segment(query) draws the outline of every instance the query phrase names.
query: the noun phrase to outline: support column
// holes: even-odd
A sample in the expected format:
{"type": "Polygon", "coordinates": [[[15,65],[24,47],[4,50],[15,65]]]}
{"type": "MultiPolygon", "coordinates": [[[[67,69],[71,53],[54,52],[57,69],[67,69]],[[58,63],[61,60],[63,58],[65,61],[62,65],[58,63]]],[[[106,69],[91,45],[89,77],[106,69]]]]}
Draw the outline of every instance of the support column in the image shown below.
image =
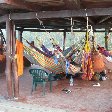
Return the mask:
{"type": "Polygon", "coordinates": [[[7,45],[6,54],[6,70],[5,71],[6,75],[7,87],[8,97],[11,98],[13,97],[13,93],[12,80],[11,66],[11,22],[8,18],[6,21],[6,47],[7,45]]]}
{"type": "Polygon", "coordinates": [[[18,39],[21,43],[22,41],[22,37],[23,29],[19,30],[18,31],[18,39]]]}
{"type": "Polygon", "coordinates": [[[14,23],[12,21],[12,30],[13,28],[12,32],[13,30],[12,35],[12,55],[13,59],[12,63],[12,67],[14,80],[13,83],[14,81],[14,97],[17,98],[19,97],[19,80],[17,72],[17,61],[15,57],[16,53],[16,32],[14,23]]]}
{"type": "Polygon", "coordinates": [[[64,35],[63,42],[63,52],[65,50],[65,46],[66,36],[66,30],[64,30],[63,35],[64,35]]]}
{"type": "Polygon", "coordinates": [[[105,47],[107,51],[108,49],[108,38],[109,30],[107,29],[105,29],[105,47]]]}

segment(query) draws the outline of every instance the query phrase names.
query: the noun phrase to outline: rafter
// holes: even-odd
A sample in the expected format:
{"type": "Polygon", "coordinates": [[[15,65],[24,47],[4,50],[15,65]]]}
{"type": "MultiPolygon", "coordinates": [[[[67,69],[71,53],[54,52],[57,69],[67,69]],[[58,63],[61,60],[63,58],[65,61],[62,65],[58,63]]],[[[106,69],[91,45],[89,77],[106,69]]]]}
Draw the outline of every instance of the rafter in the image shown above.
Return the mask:
{"type": "Polygon", "coordinates": [[[99,24],[109,19],[111,16],[107,16],[105,17],[104,17],[100,20],[97,22],[99,24]]]}

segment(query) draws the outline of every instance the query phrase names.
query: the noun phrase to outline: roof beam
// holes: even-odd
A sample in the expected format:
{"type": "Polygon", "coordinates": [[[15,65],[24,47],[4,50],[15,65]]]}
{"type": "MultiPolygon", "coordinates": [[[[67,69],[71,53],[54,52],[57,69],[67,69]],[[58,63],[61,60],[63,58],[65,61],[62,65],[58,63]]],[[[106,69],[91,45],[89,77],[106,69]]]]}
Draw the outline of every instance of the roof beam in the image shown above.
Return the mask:
{"type": "MultiPolygon", "coordinates": [[[[112,16],[112,7],[110,8],[103,8],[87,9],[85,12],[85,9],[75,10],[69,10],[53,11],[41,11],[37,12],[21,13],[14,13],[10,14],[10,18],[13,20],[23,20],[32,19],[41,18],[39,19],[46,18],[60,18],[75,17],[86,17],[86,13],[88,17],[91,16],[105,16],[109,15],[107,16],[112,16]]],[[[1,23],[3,20],[4,19],[2,19],[1,23]]],[[[4,17],[0,17],[1,18],[3,18],[4,17]]]]}
{"type": "Polygon", "coordinates": [[[96,23],[99,24],[109,19],[111,16],[108,16],[104,17],[99,21],[96,23]]]}

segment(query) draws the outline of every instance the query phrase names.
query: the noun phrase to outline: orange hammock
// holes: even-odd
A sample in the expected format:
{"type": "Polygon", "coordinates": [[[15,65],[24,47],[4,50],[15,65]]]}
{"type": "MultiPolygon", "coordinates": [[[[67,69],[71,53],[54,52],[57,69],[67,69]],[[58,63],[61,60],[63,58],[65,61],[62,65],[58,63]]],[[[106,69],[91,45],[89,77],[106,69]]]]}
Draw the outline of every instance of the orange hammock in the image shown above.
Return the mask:
{"type": "Polygon", "coordinates": [[[94,72],[101,72],[105,69],[105,65],[103,59],[103,55],[102,57],[101,53],[97,52],[94,52],[93,56],[92,54],[93,67],[94,72]]]}

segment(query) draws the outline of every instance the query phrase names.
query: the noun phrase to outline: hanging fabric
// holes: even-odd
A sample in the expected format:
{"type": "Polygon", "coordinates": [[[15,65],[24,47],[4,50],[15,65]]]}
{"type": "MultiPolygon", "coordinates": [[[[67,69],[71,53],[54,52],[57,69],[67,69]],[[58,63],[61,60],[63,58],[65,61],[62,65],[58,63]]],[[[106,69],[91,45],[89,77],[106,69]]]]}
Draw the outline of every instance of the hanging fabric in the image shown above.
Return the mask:
{"type": "Polygon", "coordinates": [[[17,61],[17,70],[18,76],[21,76],[23,73],[23,45],[20,41],[16,40],[16,47],[17,61]]]}
{"type": "Polygon", "coordinates": [[[89,41],[89,37],[88,26],[88,16],[87,18],[87,29],[86,36],[86,40],[84,48],[84,54],[82,62],[82,67],[84,74],[82,75],[82,79],[87,80],[91,80],[94,74],[93,70],[93,66],[91,58],[91,50],[89,41]]]}

